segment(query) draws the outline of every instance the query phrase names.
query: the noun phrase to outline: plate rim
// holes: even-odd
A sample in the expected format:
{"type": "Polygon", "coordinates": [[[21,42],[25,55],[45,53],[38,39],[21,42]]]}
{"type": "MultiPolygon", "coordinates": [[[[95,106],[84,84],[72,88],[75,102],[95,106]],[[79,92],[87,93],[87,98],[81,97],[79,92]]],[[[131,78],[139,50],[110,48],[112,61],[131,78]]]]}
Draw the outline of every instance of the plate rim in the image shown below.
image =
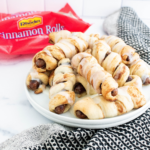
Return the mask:
{"type": "Polygon", "coordinates": [[[33,101],[33,102],[36,106],[37,104],[40,110],[41,109],[43,112],[48,113],[49,113],[49,115],[53,118],[57,118],[57,119],[65,121],[74,123],[85,124],[93,125],[98,124],[109,124],[114,122],[118,122],[122,120],[124,120],[124,118],[128,118],[137,114],[138,113],[139,113],[144,110],[150,106],[150,101],[148,101],[145,105],[140,108],[139,108],[134,111],[130,112],[117,116],[111,118],[107,118],[94,120],[85,120],[77,118],[72,118],[65,116],[59,115],[49,111],[44,108],[37,103],[35,101],[30,95],[29,89],[27,88],[26,84],[26,80],[29,73],[28,73],[25,80],[25,92],[28,99],[28,100],[33,101]],[[69,121],[68,120],[69,118],[69,121]]]}
{"type": "MultiPolygon", "coordinates": [[[[37,108],[41,105],[35,105],[31,103],[34,103],[30,98],[29,101],[36,111],[37,111],[42,115],[47,118],[60,124],[61,124],[72,127],[77,127],[91,129],[101,129],[113,127],[121,125],[131,121],[132,120],[133,120],[138,117],[146,111],[144,108],[141,112],[140,112],[136,114],[137,115],[130,117],[132,118],[128,118],[125,120],[121,120],[121,121],[108,124],[98,124],[94,125],[88,124],[90,125],[84,124],[77,124],[72,122],[68,122],[63,120],[57,119],[53,117],[49,116],[45,113],[43,112],[39,109],[37,108]]],[[[148,105],[147,108],[148,110],[148,105]]]]}

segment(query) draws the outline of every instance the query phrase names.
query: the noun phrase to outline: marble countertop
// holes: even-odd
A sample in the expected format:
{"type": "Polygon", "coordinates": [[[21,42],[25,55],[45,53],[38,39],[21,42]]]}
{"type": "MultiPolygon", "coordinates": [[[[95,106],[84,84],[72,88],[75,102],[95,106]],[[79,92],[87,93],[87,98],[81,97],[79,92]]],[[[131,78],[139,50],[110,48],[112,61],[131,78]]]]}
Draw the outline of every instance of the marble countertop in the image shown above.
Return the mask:
{"type": "MultiPolygon", "coordinates": [[[[4,54],[0,54],[0,71],[1,69],[0,78],[0,143],[13,136],[25,130],[41,124],[45,124],[53,122],[52,121],[46,118],[39,113],[32,107],[27,98],[25,94],[24,85],[25,80],[28,72],[29,70],[32,66],[32,58],[35,54],[27,55],[17,55],[13,56],[4,54]]],[[[105,34],[103,33],[102,27],[103,19],[91,19],[85,18],[84,20],[90,23],[95,23],[88,29],[87,33],[98,33],[101,35],[105,34]]]]}

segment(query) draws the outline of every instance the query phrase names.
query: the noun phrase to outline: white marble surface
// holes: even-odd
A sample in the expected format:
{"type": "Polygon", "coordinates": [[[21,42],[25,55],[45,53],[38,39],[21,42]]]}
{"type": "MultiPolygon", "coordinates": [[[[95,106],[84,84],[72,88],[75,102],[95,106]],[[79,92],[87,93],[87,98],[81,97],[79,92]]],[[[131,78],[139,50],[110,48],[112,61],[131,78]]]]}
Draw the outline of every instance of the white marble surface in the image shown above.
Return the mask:
{"type": "MultiPolygon", "coordinates": [[[[52,122],[37,112],[31,105],[28,101],[24,91],[24,84],[27,73],[32,66],[31,62],[33,55],[21,55],[11,56],[3,54],[0,54],[0,107],[0,143],[11,137],[16,134],[22,132],[22,131],[38,125],[40,124],[44,124],[52,122]]],[[[89,28],[88,33],[98,33],[103,36],[102,24],[103,20],[99,19],[91,19],[85,18],[85,21],[87,21],[91,23],[96,23],[89,28]]]]}

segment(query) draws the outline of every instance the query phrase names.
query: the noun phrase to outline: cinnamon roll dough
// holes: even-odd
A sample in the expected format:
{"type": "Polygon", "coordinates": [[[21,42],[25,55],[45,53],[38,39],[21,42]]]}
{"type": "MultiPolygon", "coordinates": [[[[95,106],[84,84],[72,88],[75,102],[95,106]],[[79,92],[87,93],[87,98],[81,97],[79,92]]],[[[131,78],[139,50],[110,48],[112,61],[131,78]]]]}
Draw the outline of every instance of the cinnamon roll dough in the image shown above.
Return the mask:
{"type": "Polygon", "coordinates": [[[144,96],[140,91],[139,89],[134,86],[123,86],[125,87],[118,88],[118,91],[117,100],[113,102],[111,102],[107,100],[102,96],[97,96],[93,98],[87,97],[80,100],[75,103],[73,110],[74,110],[74,114],[77,118],[84,119],[100,119],[114,117],[128,112],[135,108],[139,108],[144,105],[145,105],[146,101],[144,96]]]}
{"type": "Polygon", "coordinates": [[[76,54],[72,59],[72,61],[71,63],[73,67],[74,68],[76,69],[78,73],[82,76],[92,85],[94,89],[98,94],[102,94],[105,98],[111,101],[117,100],[116,99],[118,84],[116,82],[108,72],[107,72],[100,66],[95,58],[89,54],[85,53],[78,53],[80,54],[76,54]]]}
{"type": "Polygon", "coordinates": [[[35,71],[31,71],[29,75],[28,75],[26,80],[26,84],[28,88],[28,89],[33,90],[35,94],[37,94],[42,93],[45,88],[45,87],[48,83],[48,76],[47,75],[43,73],[39,73],[35,71]]]}
{"type": "Polygon", "coordinates": [[[59,64],[59,65],[51,75],[49,79],[49,80],[51,87],[49,91],[49,96],[50,100],[49,105],[49,110],[58,114],[60,114],[64,113],[69,110],[70,107],[74,104],[75,100],[75,93],[73,92],[73,88],[76,81],[76,79],[73,71],[70,65],[70,60],[67,58],[66,58],[57,63],[59,64]]]}

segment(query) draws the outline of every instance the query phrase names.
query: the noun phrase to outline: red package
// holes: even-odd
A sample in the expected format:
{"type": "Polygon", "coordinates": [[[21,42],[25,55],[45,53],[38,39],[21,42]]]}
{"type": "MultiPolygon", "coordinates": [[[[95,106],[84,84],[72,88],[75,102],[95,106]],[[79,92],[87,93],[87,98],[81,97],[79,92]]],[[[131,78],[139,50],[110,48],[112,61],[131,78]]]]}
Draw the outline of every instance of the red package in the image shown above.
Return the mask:
{"type": "Polygon", "coordinates": [[[54,12],[46,11],[41,12],[37,11],[23,12],[24,13],[8,14],[0,13],[1,18],[0,19],[0,52],[6,53],[9,54],[24,54],[35,53],[41,50],[48,45],[50,45],[48,36],[50,32],[54,32],[62,30],[68,30],[74,32],[78,31],[83,32],[85,32],[90,26],[90,24],[85,22],[77,16],[77,15],[67,3],[58,13],[54,12]]]}

